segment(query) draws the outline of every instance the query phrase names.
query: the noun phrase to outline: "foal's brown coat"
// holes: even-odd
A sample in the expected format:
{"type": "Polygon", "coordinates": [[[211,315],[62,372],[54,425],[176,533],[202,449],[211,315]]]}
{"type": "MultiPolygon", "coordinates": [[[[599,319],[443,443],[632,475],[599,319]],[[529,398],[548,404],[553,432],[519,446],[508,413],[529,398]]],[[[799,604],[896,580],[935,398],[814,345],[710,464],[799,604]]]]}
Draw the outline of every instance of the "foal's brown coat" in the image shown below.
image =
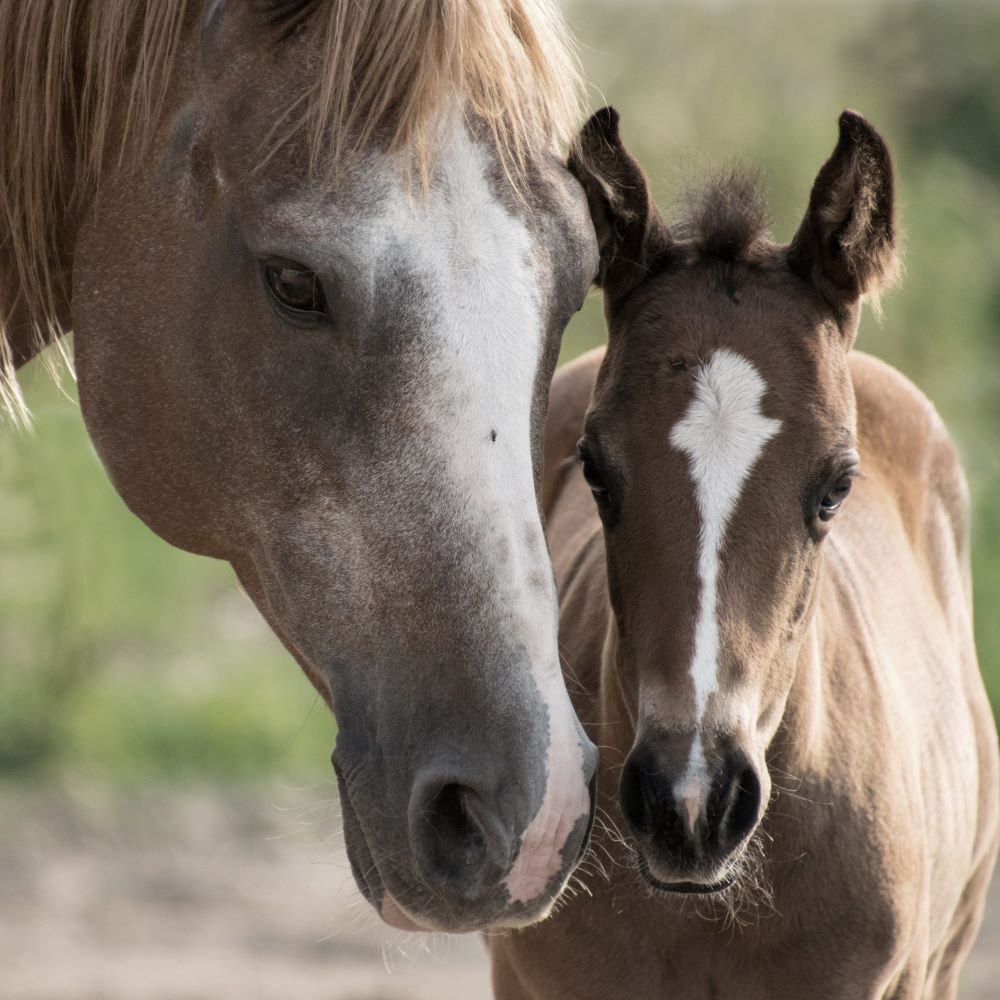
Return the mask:
{"type": "MultiPolygon", "coordinates": [[[[954,998],[960,967],[978,928],[998,843],[996,732],[979,675],[972,636],[966,486],[953,446],[932,405],[902,374],[848,346],[841,346],[856,400],[857,444],[863,473],[825,543],[783,714],[766,754],[775,792],[757,835],[763,858],[760,883],[722,897],[655,894],[640,880],[629,849],[605,827],[594,832],[594,856],[608,871],[607,883],[598,875],[549,922],[492,941],[495,993],[500,1000],[607,1000],[621,996],[636,1000],[810,1000],[814,998],[954,998]]],[[[617,780],[634,740],[640,710],[620,672],[623,637],[609,599],[604,530],[574,452],[597,379],[602,419],[612,421],[608,384],[622,388],[630,353],[633,394],[649,402],[649,383],[670,366],[670,343],[655,357],[655,335],[641,330],[642,312],[655,314],[656,296],[616,292],[623,265],[643,264],[644,273],[631,282],[655,281],[655,266],[637,243],[622,251],[623,229],[604,226],[620,249],[602,275],[611,330],[610,351],[596,350],[560,371],[552,387],[546,434],[544,504],[560,594],[561,642],[568,682],[591,738],[603,748],[599,786],[602,809],[621,828],[617,780]]],[[[760,243],[760,267],[746,283],[784,282],[789,250],[760,243]]],[[[854,268],[841,305],[865,291],[864,269],[854,268]]],[[[617,143],[616,121],[604,120],[604,152],[617,143]]],[[[752,344],[755,334],[733,323],[732,344],[752,344]]],[[[852,335],[857,315],[844,307],[837,322],[852,335]]],[[[871,129],[861,119],[844,117],[840,145],[851,128],[871,129]]],[[[668,433],[649,416],[649,442],[668,433]]],[[[685,623],[665,620],[660,630],[665,638],[685,623]]],[[[629,217],[646,227],[642,206],[629,217]]],[[[634,597],[626,583],[615,602],[634,597]]],[[[750,288],[742,302],[758,303],[750,288]]],[[[752,516],[742,532],[756,531],[752,516]]]]}

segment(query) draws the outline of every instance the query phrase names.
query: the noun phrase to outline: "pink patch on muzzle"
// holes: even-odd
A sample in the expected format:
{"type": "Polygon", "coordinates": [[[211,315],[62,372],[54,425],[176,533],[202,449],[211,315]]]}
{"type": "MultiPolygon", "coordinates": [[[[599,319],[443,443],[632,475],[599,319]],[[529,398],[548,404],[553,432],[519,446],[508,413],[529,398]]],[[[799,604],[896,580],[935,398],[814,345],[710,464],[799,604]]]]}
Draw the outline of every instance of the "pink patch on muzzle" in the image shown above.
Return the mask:
{"type": "Polygon", "coordinates": [[[573,721],[572,710],[565,696],[566,705],[559,705],[561,711],[555,712],[551,703],[549,717],[561,721],[551,727],[547,761],[547,785],[542,805],[523,835],[521,849],[505,883],[513,903],[527,903],[543,894],[553,879],[566,869],[565,847],[576,826],[590,814],[590,792],[585,777],[586,762],[573,721]]]}
{"type": "Polygon", "coordinates": [[[418,924],[407,914],[403,910],[390,894],[386,893],[383,898],[380,910],[381,919],[392,928],[403,931],[422,931],[426,929],[418,924]]]}

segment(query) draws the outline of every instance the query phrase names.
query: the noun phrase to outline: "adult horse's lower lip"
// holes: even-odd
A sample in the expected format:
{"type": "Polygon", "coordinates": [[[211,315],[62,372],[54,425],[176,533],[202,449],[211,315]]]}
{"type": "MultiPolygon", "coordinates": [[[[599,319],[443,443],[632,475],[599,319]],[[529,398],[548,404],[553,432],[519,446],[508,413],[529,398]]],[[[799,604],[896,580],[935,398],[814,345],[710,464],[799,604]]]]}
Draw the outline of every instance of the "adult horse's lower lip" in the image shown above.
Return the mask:
{"type": "Polygon", "coordinates": [[[378,911],[382,920],[389,926],[397,930],[408,931],[425,931],[429,929],[415,922],[396,902],[394,898],[386,891],[383,896],[381,906],[378,911]]]}

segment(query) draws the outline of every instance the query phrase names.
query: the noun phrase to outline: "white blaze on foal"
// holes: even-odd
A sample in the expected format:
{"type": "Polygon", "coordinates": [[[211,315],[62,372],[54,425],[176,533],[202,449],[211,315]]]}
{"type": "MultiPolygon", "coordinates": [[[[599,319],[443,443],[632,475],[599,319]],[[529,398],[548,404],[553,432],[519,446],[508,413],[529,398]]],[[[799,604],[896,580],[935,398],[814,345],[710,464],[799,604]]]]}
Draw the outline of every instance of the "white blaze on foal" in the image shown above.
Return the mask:
{"type": "Polygon", "coordinates": [[[718,634],[717,610],[719,561],[726,531],[747,478],[767,442],[780,430],[780,421],[763,416],[760,403],[768,387],[749,360],[727,349],[716,351],[694,374],[694,396],[683,419],[673,427],[670,439],[673,446],[687,455],[701,521],[698,566],[701,589],[690,670],[695,694],[695,729],[688,766],[676,793],[693,830],[707,789],[701,731],[709,698],[717,688],[718,634]]]}

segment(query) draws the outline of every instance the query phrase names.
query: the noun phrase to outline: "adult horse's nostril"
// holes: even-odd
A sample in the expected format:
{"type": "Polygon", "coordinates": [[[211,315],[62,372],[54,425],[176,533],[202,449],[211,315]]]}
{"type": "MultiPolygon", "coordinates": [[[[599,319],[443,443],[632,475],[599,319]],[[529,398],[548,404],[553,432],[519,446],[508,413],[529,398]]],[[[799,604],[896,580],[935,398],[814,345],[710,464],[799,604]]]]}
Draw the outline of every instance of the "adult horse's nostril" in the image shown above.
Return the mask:
{"type": "Polygon", "coordinates": [[[425,882],[431,890],[473,896],[501,879],[510,866],[513,852],[513,839],[498,816],[472,788],[457,782],[425,781],[415,785],[410,808],[411,842],[416,862],[425,882]]]}

